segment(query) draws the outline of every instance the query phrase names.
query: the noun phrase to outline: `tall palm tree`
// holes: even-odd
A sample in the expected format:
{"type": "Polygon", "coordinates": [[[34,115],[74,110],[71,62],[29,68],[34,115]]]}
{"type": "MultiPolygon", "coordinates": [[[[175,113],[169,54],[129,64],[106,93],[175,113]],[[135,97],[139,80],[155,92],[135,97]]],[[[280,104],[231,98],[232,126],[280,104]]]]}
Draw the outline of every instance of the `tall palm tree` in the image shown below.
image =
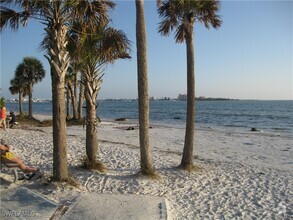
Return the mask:
{"type": "Polygon", "coordinates": [[[26,84],[28,88],[29,102],[29,118],[33,118],[32,111],[32,95],[33,85],[42,80],[45,76],[45,71],[42,64],[38,59],[31,57],[25,57],[22,62],[18,67],[21,67],[16,69],[15,76],[18,80],[22,81],[26,84]]]}
{"type": "Polygon", "coordinates": [[[195,22],[203,23],[208,30],[211,26],[214,28],[219,28],[222,22],[217,12],[219,11],[220,3],[218,0],[165,0],[158,9],[159,15],[162,19],[159,25],[158,31],[164,36],[168,36],[171,31],[175,30],[175,37],[176,43],[186,43],[187,55],[187,111],[186,126],[184,148],[181,163],[181,167],[188,170],[192,169],[193,165],[194,132],[195,112],[195,90],[194,67],[194,37],[193,31],[195,22]]]}
{"type": "MultiPolygon", "coordinates": [[[[19,99],[19,115],[21,116],[23,115],[22,104],[22,98],[28,95],[28,88],[23,79],[14,77],[10,82],[11,87],[10,85],[9,89],[12,95],[18,94],[19,96],[18,101],[19,99]]],[[[20,68],[22,68],[23,65],[19,64],[21,65],[18,65],[17,69],[20,68]]],[[[15,70],[18,71],[20,70],[15,70]]]]}
{"type": "Polygon", "coordinates": [[[147,56],[146,33],[146,28],[144,14],[144,0],[136,0],[136,36],[137,58],[137,65],[138,87],[138,92],[139,114],[139,131],[140,149],[140,153],[141,173],[147,175],[154,174],[154,170],[151,155],[151,150],[149,138],[149,107],[148,84],[147,56]]]}
{"type": "Polygon", "coordinates": [[[58,181],[66,181],[68,177],[67,151],[66,144],[66,134],[65,107],[64,92],[65,76],[69,63],[69,57],[66,49],[67,43],[67,39],[66,35],[68,29],[67,24],[71,19],[80,18],[84,19],[84,22],[91,26],[99,22],[103,22],[108,20],[107,10],[114,7],[114,3],[107,1],[89,0],[85,1],[73,0],[45,0],[41,1],[37,0],[18,0],[14,1],[8,0],[1,0],[0,13],[1,20],[0,25],[0,31],[7,26],[16,31],[21,23],[24,27],[27,23],[29,18],[37,19],[43,24],[45,25],[45,30],[49,40],[46,57],[51,65],[52,91],[53,137],[53,178],[58,181]],[[23,11],[18,12],[8,7],[12,4],[23,11]]]}
{"type": "Polygon", "coordinates": [[[82,65],[82,84],[85,88],[86,108],[86,150],[88,161],[88,166],[91,168],[95,168],[99,169],[101,166],[101,162],[96,160],[98,152],[98,140],[96,127],[99,120],[98,119],[96,114],[97,108],[97,97],[102,84],[103,68],[105,64],[114,62],[115,60],[120,59],[130,58],[128,53],[129,51],[130,42],[122,31],[109,27],[108,23],[98,24],[94,27],[82,26],[82,32],[76,32],[73,27],[71,36],[76,39],[76,51],[78,51],[82,65]]]}
{"type": "Polygon", "coordinates": [[[82,33],[83,32],[82,28],[82,24],[79,23],[81,22],[73,21],[71,25],[72,30],[69,34],[68,39],[68,43],[67,47],[71,61],[71,71],[73,75],[74,73],[73,86],[73,93],[74,95],[72,99],[73,111],[73,118],[76,120],[81,120],[82,118],[82,108],[84,100],[84,91],[83,86],[78,79],[78,77],[82,78],[81,69],[82,71],[82,66],[81,59],[78,48],[77,47],[79,37],[78,33],[82,33]],[[79,85],[79,94],[77,94],[77,89],[79,85]]]}
{"type": "MultiPolygon", "coordinates": [[[[80,75],[81,65],[81,60],[78,52],[76,42],[77,44],[77,35],[72,36],[72,32],[70,37],[69,35],[68,38],[68,42],[67,49],[69,53],[69,55],[71,59],[71,65],[70,63],[71,68],[71,72],[74,76],[73,81],[73,95],[72,99],[73,111],[73,117],[76,121],[77,120],[82,118],[79,116],[78,107],[79,109],[78,102],[78,96],[77,91],[79,83],[78,82],[78,78],[80,75]]],[[[73,22],[71,28],[74,29],[74,32],[78,32],[82,31],[76,22],[73,22]]],[[[81,93],[78,94],[81,95],[81,93]]],[[[80,101],[80,96],[79,99],[80,101]]]]}

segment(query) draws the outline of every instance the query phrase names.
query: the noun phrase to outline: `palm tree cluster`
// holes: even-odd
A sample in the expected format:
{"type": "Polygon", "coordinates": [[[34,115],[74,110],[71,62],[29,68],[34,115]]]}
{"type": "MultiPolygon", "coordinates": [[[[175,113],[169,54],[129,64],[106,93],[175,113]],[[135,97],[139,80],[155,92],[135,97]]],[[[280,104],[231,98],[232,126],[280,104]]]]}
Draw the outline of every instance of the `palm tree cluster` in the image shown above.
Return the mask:
{"type": "Polygon", "coordinates": [[[18,65],[16,69],[14,78],[10,81],[11,87],[10,85],[9,89],[12,94],[19,94],[19,112],[21,116],[23,114],[22,107],[22,98],[27,95],[29,96],[29,118],[33,118],[32,109],[32,97],[33,85],[42,80],[45,76],[45,71],[42,64],[38,59],[31,57],[25,57],[22,62],[18,65]]]}
{"type": "MultiPolygon", "coordinates": [[[[7,26],[16,31],[21,23],[24,27],[30,19],[35,19],[40,21],[45,27],[46,36],[41,45],[45,51],[45,55],[51,67],[52,97],[53,131],[53,178],[58,181],[66,181],[69,177],[68,172],[66,138],[65,95],[65,77],[68,71],[71,61],[68,36],[70,36],[68,31],[73,29],[75,23],[80,26],[80,29],[75,29],[76,33],[77,47],[76,52],[81,54],[75,55],[87,60],[80,60],[83,65],[79,70],[82,74],[82,79],[83,89],[87,102],[87,138],[87,146],[91,146],[93,149],[87,151],[90,162],[95,161],[96,155],[92,154],[96,152],[97,146],[97,133],[95,128],[96,122],[95,104],[97,95],[101,84],[101,77],[98,76],[102,70],[102,65],[108,62],[112,62],[116,59],[125,57],[128,53],[127,52],[129,41],[125,42],[114,43],[115,49],[111,49],[112,46],[110,38],[116,34],[120,34],[120,40],[125,40],[126,38],[121,31],[112,30],[107,26],[110,20],[108,14],[115,6],[113,2],[105,0],[89,0],[85,1],[73,0],[17,0],[13,1],[9,0],[1,0],[0,12],[1,20],[0,27],[2,31],[7,26]],[[107,36],[101,37],[103,28],[109,29],[107,36]],[[107,55],[95,57],[101,50],[105,50],[107,55]],[[14,10],[9,7],[13,5],[18,11],[14,10]],[[89,50],[82,50],[85,45],[89,50]],[[99,37],[93,36],[99,32],[99,37]],[[97,45],[92,47],[93,43],[97,45]]],[[[77,60],[73,57],[72,62],[77,60]]]]}
{"type": "MultiPolygon", "coordinates": [[[[122,30],[117,30],[109,26],[109,22],[98,23],[94,26],[85,26],[86,21],[80,20],[74,20],[72,24],[72,28],[69,32],[69,42],[68,46],[70,57],[75,58],[74,67],[70,69],[76,69],[75,74],[77,74],[79,70],[82,76],[79,84],[82,85],[83,94],[86,101],[86,149],[88,161],[88,165],[91,167],[95,167],[96,161],[96,157],[98,150],[98,146],[97,131],[96,127],[99,120],[96,114],[97,110],[97,98],[102,82],[102,78],[104,74],[103,69],[105,64],[113,62],[118,59],[130,59],[129,50],[130,52],[130,42],[122,30]]],[[[73,82],[76,86],[76,77],[73,73],[73,82]]],[[[71,88],[70,83],[68,83],[68,88],[71,88]]]]}
{"type": "MultiPolygon", "coordinates": [[[[45,27],[46,34],[41,44],[51,68],[52,89],[53,129],[53,178],[58,181],[66,181],[68,177],[68,171],[66,141],[66,116],[70,117],[70,102],[72,105],[73,119],[82,119],[82,106],[85,99],[86,103],[86,151],[89,168],[101,163],[97,161],[98,149],[98,140],[96,126],[99,120],[96,114],[97,106],[97,98],[102,82],[105,65],[119,59],[130,59],[130,42],[123,31],[114,29],[110,25],[109,11],[113,10],[115,6],[113,2],[106,0],[16,0],[1,0],[0,13],[1,18],[0,27],[1,32],[7,25],[14,30],[18,30],[19,24],[26,25],[29,19],[39,20],[45,27]],[[20,11],[18,12],[9,7],[13,4],[20,11]],[[65,93],[67,98],[67,108],[65,104],[65,93]]],[[[194,125],[195,110],[194,105],[195,90],[194,69],[194,48],[193,29],[196,22],[203,23],[207,28],[211,27],[218,28],[221,24],[221,19],[217,14],[220,4],[218,0],[167,0],[163,1],[158,0],[158,12],[163,21],[159,25],[158,32],[166,36],[174,29],[176,42],[181,43],[185,41],[187,50],[187,92],[188,96],[187,107],[187,115],[185,141],[181,167],[189,170],[193,165],[194,125]]],[[[149,108],[148,85],[146,30],[144,16],[144,0],[135,0],[136,6],[136,35],[138,90],[139,108],[139,135],[141,155],[141,170],[143,174],[154,174],[149,139],[149,108]]],[[[27,88],[21,87],[19,81],[11,80],[11,92],[18,92],[21,97],[31,92],[31,87],[38,79],[34,79],[27,88]]],[[[16,72],[22,72],[22,67],[18,67],[16,72]]]]}

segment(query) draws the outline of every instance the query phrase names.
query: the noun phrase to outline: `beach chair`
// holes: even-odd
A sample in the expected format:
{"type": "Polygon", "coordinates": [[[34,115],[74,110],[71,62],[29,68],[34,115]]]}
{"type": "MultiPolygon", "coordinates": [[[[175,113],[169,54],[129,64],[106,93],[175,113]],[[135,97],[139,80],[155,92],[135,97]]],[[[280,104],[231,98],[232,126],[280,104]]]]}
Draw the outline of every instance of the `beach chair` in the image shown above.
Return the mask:
{"type": "Polygon", "coordinates": [[[17,169],[19,165],[17,163],[9,162],[3,162],[1,158],[0,164],[0,168],[2,173],[2,165],[3,165],[9,169],[11,169],[13,171],[14,179],[13,181],[14,183],[18,181],[18,174],[17,169]]]}

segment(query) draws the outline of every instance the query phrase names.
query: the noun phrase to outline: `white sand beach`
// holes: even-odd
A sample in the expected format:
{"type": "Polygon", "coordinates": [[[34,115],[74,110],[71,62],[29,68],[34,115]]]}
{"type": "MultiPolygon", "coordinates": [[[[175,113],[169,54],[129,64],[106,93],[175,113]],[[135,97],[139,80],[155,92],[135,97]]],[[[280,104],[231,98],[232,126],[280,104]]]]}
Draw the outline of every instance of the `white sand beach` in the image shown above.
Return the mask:
{"type": "Polygon", "coordinates": [[[1,172],[1,192],[18,185],[22,185],[45,196],[56,203],[70,205],[76,197],[83,193],[90,192],[124,194],[136,194],[149,195],[168,198],[174,219],[293,219],[293,213],[293,174],[293,138],[288,136],[258,132],[249,132],[243,133],[225,132],[213,129],[196,130],[195,137],[195,164],[200,167],[199,171],[190,174],[175,167],[180,163],[184,140],[184,129],[159,126],[154,126],[150,129],[152,153],[154,165],[161,178],[157,180],[152,180],[137,174],[139,170],[139,150],[138,129],[127,131],[126,127],[134,125],[109,122],[101,122],[98,128],[99,145],[101,158],[108,170],[106,174],[101,174],[80,168],[82,158],[85,156],[85,130],[80,126],[72,126],[67,128],[68,159],[70,174],[82,185],[79,189],[64,183],[60,184],[54,183],[46,184],[46,178],[52,174],[52,128],[12,129],[0,132],[0,138],[5,138],[13,147],[13,151],[31,165],[39,167],[44,174],[43,178],[30,181],[20,181],[15,184],[10,184],[8,179],[13,177],[9,172],[1,172]]]}

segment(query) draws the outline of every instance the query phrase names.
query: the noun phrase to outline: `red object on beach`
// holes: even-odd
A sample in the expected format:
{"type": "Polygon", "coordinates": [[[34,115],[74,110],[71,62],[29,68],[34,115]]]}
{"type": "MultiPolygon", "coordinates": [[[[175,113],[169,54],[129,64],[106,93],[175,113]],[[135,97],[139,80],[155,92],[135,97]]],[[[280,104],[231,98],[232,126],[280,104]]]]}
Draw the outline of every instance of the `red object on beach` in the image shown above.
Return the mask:
{"type": "Polygon", "coordinates": [[[1,119],[5,119],[6,117],[6,108],[4,107],[0,109],[0,117],[1,119]]]}

